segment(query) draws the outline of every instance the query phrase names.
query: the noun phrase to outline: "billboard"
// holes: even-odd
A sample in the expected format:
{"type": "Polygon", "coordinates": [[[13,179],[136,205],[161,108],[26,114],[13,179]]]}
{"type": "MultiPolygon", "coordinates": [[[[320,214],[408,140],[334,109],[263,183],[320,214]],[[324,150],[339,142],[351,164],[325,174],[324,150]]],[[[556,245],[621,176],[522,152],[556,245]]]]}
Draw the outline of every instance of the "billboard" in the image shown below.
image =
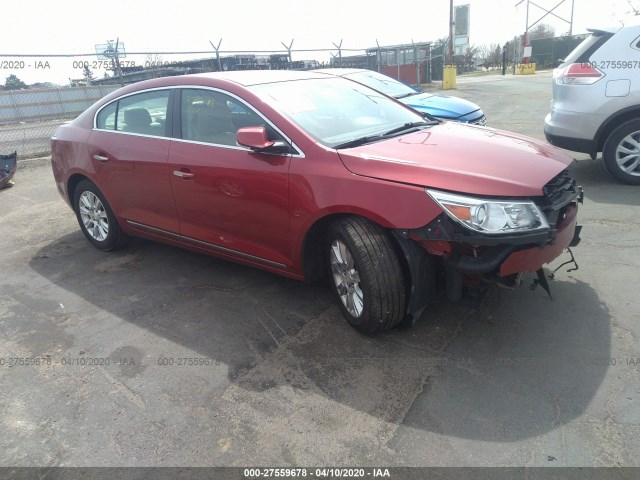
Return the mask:
{"type": "MultiPolygon", "coordinates": [[[[101,44],[95,45],[95,49],[97,56],[98,60],[109,60],[115,56],[116,43],[110,42],[106,44],[101,44]]],[[[122,58],[126,57],[125,48],[123,42],[117,42],[117,49],[118,57],[122,58]]]]}
{"type": "Polygon", "coordinates": [[[469,17],[470,5],[465,5],[454,6],[454,36],[469,36],[469,17]]]}
{"type": "Polygon", "coordinates": [[[454,36],[453,43],[455,55],[463,55],[466,53],[469,46],[470,14],[470,4],[460,5],[454,7],[454,36]]]}

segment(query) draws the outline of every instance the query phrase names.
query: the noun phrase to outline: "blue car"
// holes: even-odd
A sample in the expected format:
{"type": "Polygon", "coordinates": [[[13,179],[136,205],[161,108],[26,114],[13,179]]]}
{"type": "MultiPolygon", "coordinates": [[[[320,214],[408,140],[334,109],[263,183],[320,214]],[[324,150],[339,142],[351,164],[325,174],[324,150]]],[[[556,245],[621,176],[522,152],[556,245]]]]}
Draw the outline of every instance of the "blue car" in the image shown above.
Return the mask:
{"type": "Polygon", "coordinates": [[[374,89],[394,98],[422,113],[426,113],[437,118],[479,125],[486,125],[486,118],[481,108],[477,105],[464,99],[440,94],[434,94],[420,91],[388,76],[374,71],[363,69],[333,68],[316,71],[350,79],[374,89]]]}

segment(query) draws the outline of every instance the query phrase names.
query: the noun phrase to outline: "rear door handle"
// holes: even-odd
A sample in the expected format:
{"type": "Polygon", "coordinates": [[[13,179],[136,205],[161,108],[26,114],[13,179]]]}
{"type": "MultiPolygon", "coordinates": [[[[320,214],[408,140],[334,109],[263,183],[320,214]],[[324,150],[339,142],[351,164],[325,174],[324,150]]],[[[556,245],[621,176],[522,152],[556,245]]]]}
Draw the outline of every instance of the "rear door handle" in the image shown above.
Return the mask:
{"type": "Polygon", "coordinates": [[[110,159],[106,156],[99,155],[95,154],[94,156],[93,154],[93,159],[100,162],[105,162],[109,160],[110,159]]]}
{"type": "Polygon", "coordinates": [[[173,171],[173,175],[174,175],[181,178],[188,179],[195,177],[195,174],[188,172],[181,171],[177,170],[175,170],[173,171]]]}

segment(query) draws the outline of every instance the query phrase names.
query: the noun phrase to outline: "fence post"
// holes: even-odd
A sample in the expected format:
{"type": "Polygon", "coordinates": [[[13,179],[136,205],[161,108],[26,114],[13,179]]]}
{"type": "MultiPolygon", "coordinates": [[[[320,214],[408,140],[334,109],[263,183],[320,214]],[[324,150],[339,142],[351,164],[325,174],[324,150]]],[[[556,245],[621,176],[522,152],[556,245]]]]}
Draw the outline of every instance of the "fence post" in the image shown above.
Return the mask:
{"type": "Polygon", "coordinates": [[[63,117],[64,119],[65,114],[66,114],[63,100],[60,92],[60,88],[57,88],[58,97],[60,102],[61,110],[61,114],[63,117]]]}
{"type": "Polygon", "coordinates": [[[9,94],[13,104],[15,112],[16,118],[19,121],[17,122],[22,122],[22,120],[18,106],[12,91],[9,91],[9,94]]]}

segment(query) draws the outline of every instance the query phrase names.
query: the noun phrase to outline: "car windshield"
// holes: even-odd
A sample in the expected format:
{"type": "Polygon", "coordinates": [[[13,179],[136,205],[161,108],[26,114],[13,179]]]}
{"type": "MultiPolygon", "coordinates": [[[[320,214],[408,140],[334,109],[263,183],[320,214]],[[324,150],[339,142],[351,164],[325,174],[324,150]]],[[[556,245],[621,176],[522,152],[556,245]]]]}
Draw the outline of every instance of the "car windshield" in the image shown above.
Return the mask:
{"type": "Polygon", "coordinates": [[[424,122],[424,118],[419,114],[367,87],[341,78],[314,79],[271,83],[256,85],[249,88],[265,102],[289,118],[322,144],[332,147],[350,142],[362,137],[380,135],[404,125],[424,122]]]}
{"type": "Polygon", "coordinates": [[[344,77],[356,81],[395,98],[400,98],[405,97],[419,93],[416,90],[409,86],[392,78],[374,71],[367,71],[365,72],[357,72],[344,75],[344,77]]]}

